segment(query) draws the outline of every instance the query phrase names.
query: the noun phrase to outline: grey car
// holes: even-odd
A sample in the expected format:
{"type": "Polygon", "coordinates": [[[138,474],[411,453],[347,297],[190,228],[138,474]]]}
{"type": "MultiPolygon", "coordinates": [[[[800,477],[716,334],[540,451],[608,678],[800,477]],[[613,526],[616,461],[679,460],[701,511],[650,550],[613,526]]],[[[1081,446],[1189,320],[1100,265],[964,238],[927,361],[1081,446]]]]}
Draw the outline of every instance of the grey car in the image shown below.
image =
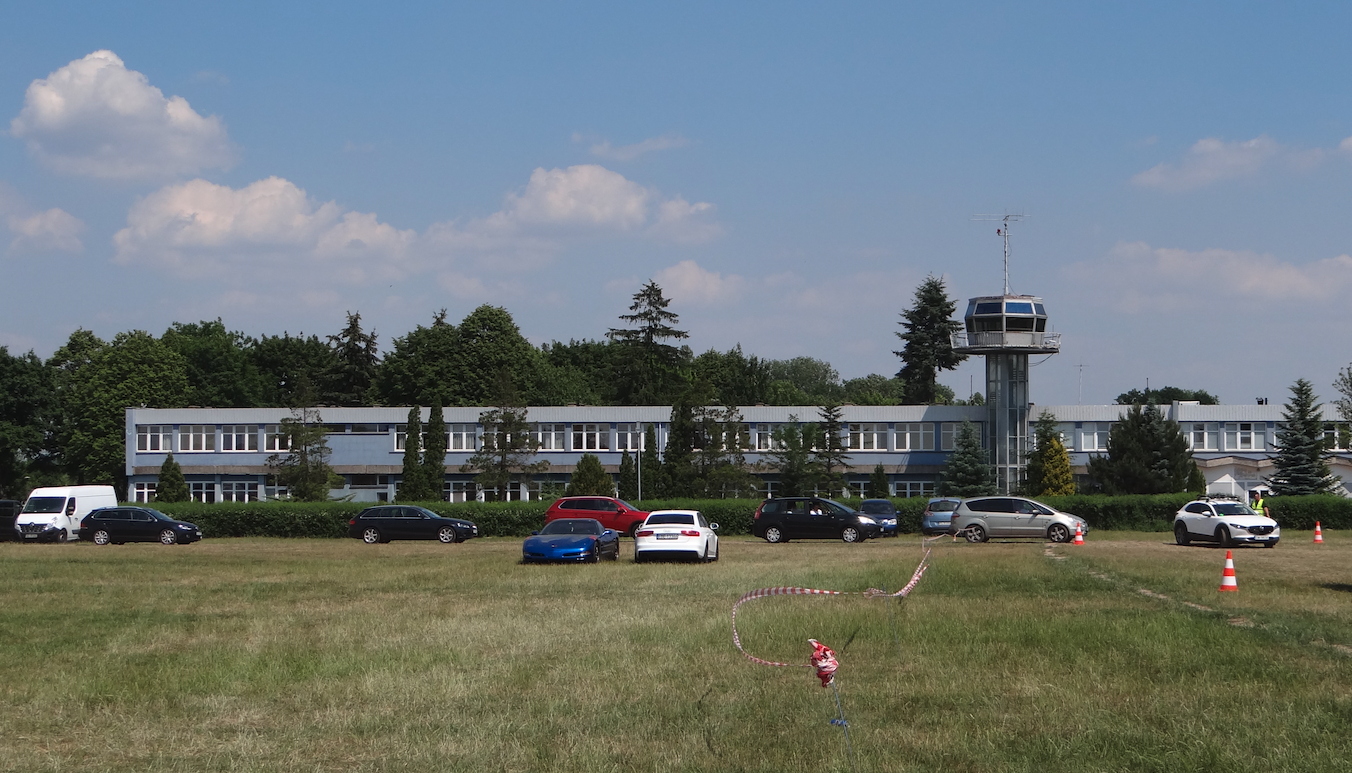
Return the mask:
{"type": "Polygon", "coordinates": [[[1088,523],[1078,516],[1061,512],[1034,500],[1020,497],[996,496],[963,500],[953,513],[948,533],[962,536],[972,543],[984,542],[993,537],[1008,538],[1037,538],[1063,543],[1072,539],[1078,526],[1084,534],[1088,532],[1088,523]]]}

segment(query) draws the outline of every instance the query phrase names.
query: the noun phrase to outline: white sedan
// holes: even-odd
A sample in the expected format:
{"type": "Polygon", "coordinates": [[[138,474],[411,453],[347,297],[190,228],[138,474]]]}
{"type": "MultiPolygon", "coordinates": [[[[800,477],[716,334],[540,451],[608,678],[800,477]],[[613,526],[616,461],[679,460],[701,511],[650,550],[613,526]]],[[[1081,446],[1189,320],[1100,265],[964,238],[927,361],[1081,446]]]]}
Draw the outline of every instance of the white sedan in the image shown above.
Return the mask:
{"type": "Polygon", "coordinates": [[[710,524],[698,510],[660,510],[650,513],[635,535],[635,563],[641,563],[652,558],[668,558],[681,557],[705,562],[718,560],[718,539],[715,531],[719,528],[717,523],[710,524]]]}

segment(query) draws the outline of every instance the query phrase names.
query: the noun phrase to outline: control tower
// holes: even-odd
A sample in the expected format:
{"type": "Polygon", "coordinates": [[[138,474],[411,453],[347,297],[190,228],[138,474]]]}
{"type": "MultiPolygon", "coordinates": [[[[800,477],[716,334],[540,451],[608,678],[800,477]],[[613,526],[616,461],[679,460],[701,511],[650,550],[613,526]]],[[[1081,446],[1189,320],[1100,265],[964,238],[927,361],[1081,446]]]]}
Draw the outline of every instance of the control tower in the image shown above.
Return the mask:
{"type": "Polygon", "coordinates": [[[964,316],[964,332],[953,333],[951,343],[955,352],[967,355],[983,355],[986,361],[986,380],[987,434],[998,490],[1007,494],[1016,490],[1023,480],[1028,448],[1029,422],[1029,354],[1056,354],[1060,349],[1060,333],[1047,332],[1047,315],[1041,297],[1011,294],[1008,285],[1008,221],[1019,216],[1001,216],[1006,223],[1000,233],[1005,237],[1005,291],[1003,295],[971,298],[964,316]]]}

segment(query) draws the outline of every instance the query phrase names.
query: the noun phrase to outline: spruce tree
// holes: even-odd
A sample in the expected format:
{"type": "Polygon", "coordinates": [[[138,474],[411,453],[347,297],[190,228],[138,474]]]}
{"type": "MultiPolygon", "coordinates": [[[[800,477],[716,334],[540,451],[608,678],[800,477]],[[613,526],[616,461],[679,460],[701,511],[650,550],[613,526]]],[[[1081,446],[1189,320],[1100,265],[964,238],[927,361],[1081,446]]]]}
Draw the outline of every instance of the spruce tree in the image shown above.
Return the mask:
{"type": "Polygon", "coordinates": [[[1106,493],[1113,495],[1175,493],[1187,490],[1191,471],[1195,466],[1186,438],[1177,422],[1165,419],[1157,405],[1149,404],[1144,407],[1137,405],[1130,406],[1125,414],[1111,429],[1108,441],[1108,454],[1090,457],[1088,468],[1089,477],[1106,493]]]}
{"type": "Polygon", "coordinates": [[[945,465],[937,490],[940,496],[970,497],[991,495],[997,493],[992,469],[975,426],[968,420],[964,420],[958,429],[954,450],[945,465]]]}
{"type": "Polygon", "coordinates": [[[421,475],[426,501],[444,501],[444,485],[446,469],[445,460],[447,449],[447,434],[441,402],[434,402],[430,410],[429,417],[425,432],[426,438],[421,466],[421,475]]]}
{"type": "Polygon", "coordinates": [[[637,465],[626,449],[622,454],[618,479],[618,497],[623,500],[634,501],[638,499],[638,480],[637,465]]]}
{"type": "Polygon", "coordinates": [[[579,460],[571,479],[565,491],[565,496],[615,496],[615,488],[613,479],[604,469],[598,457],[592,454],[584,453],[579,460]]]}
{"type": "Polygon", "coordinates": [[[164,462],[159,473],[155,496],[156,501],[169,503],[186,501],[190,498],[189,490],[180,466],[170,452],[164,462]]]}
{"type": "Polygon", "coordinates": [[[634,301],[630,308],[631,313],[620,315],[621,320],[636,325],[632,328],[610,329],[606,337],[619,346],[628,378],[620,387],[622,405],[656,405],[668,402],[683,380],[679,367],[689,352],[664,342],[688,338],[688,333],[673,327],[680,322],[678,314],[667,310],[671,300],[665,298],[659,285],[650,279],[633,297],[634,301]]]}
{"type": "Polygon", "coordinates": [[[771,448],[764,452],[763,456],[778,473],[778,496],[800,496],[810,493],[820,473],[810,451],[811,439],[818,432],[814,424],[801,425],[796,415],[790,415],[787,423],[778,426],[773,430],[771,448]]]}
{"type": "Polygon", "coordinates": [[[870,476],[866,493],[868,498],[888,498],[890,495],[888,477],[882,464],[877,464],[870,476]]]}
{"type": "Polygon", "coordinates": [[[904,363],[896,378],[905,382],[905,404],[931,404],[937,402],[938,392],[937,375],[940,370],[953,370],[967,357],[953,351],[950,335],[962,329],[962,324],[952,319],[957,304],[948,297],[943,279],[930,276],[916,289],[914,306],[902,313],[904,332],[895,334],[904,342],[903,350],[894,352],[904,363]]]}
{"type": "Polygon", "coordinates": [[[845,425],[843,421],[843,412],[839,403],[829,402],[819,407],[818,435],[814,438],[816,446],[814,457],[820,476],[820,484],[829,497],[839,495],[844,488],[844,471],[848,469],[850,458],[844,441],[845,425]]]}
{"type": "Polygon", "coordinates": [[[663,463],[659,457],[655,426],[649,423],[644,429],[644,444],[641,454],[641,463],[638,470],[639,498],[657,499],[665,497],[662,483],[664,479],[663,470],[663,463]]]}
{"type": "Polygon", "coordinates": [[[405,442],[401,479],[397,499],[402,502],[421,502],[430,500],[421,461],[421,437],[423,433],[419,406],[411,407],[406,421],[405,442]]]}
{"type": "Polygon", "coordinates": [[[1274,461],[1277,471],[1267,480],[1276,496],[1319,494],[1331,492],[1338,482],[1331,474],[1328,462],[1331,455],[1325,445],[1321,405],[1317,403],[1310,382],[1300,377],[1291,388],[1292,396],[1283,411],[1284,425],[1279,427],[1276,433],[1277,455],[1274,461]]]}
{"type": "Polygon", "coordinates": [[[1061,440],[1054,416],[1045,410],[1037,420],[1034,434],[1035,448],[1029,455],[1025,488],[1028,496],[1068,496],[1076,492],[1068,453],[1061,440]]]}

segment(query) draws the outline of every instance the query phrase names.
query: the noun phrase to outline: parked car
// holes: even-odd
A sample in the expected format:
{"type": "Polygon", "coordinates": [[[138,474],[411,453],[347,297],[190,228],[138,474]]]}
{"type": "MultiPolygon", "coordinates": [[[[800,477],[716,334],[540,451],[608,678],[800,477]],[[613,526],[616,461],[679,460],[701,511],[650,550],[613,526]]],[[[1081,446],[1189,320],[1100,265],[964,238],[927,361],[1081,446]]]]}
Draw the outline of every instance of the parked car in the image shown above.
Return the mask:
{"type": "Polygon", "coordinates": [[[552,503],[546,512],[545,519],[546,523],[562,518],[592,518],[601,522],[604,527],[632,537],[650,513],[622,500],[610,497],[590,496],[578,496],[561,498],[552,503]]]}
{"type": "Polygon", "coordinates": [[[393,505],[366,508],[349,521],[349,537],[359,538],[368,544],[385,543],[392,540],[419,539],[436,539],[446,544],[461,542],[478,536],[477,526],[470,521],[444,517],[422,507],[393,505]]]}
{"type": "Polygon", "coordinates": [[[860,505],[859,512],[874,518],[878,523],[881,530],[881,536],[886,537],[896,536],[898,524],[897,516],[898,512],[894,503],[887,499],[866,499],[860,505]]]}
{"type": "Polygon", "coordinates": [[[23,504],[15,500],[0,500],[0,541],[13,540],[19,539],[15,527],[15,519],[23,504]]]}
{"type": "Polygon", "coordinates": [[[840,539],[850,544],[880,536],[881,530],[876,519],[832,500],[809,497],[787,497],[765,500],[757,509],[753,517],[752,534],[772,543],[809,538],[840,539]]]}
{"type": "Polygon", "coordinates": [[[719,527],[717,523],[710,524],[698,510],[662,510],[652,512],[636,533],[634,559],[636,563],[641,563],[651,558],[678,557],[706,562],[718,560],[718,538],[715,532],[719,527]]]}
{"type": "Polygon", "coordinates": [[[979,543],[994,537],[1008,538],[1013,537],[1045,538],[1053,542],[1066,542],[1072,539],[1078,525],[1083,532],[1088,533],[1088,523],[1078,516],[1058,511],[1044,504],[1026,498],[997,496],[963,500],[953,512],[948,533],[962,535],[970,542],[979,543]]]}
{"type": "Polygon", "coordinates": [[[523,563],[558,561],[598,562],[603,558],[617,561],[619,550],[619,535],[615,530],[606,528],[600,521],[592,518],[559,518],[547,523],[542,530],[533,533],[523,543],[523,563]]]}
{"type": "Polygon", "coordinates": [[[114,488],[108,485],[81,485],[77,486],[44,487],[36,488],[31,491],[22,509],[15,519],[14,528],[16,535],[25,542],[65,542],[78,538],[81,523],[85,517],[97,509],[117,506],[118,502],[114,488]]]}
{"type": "Polygon", "coordinates": [[[961,499],[949,497],[930,498],[921,516],[921,532],[926,535],[944,534],[949,532],[953,513],[961,503],[961,499]]]}
{"type": "Polygon", "coordinates": [[[1202,499],[1190,502],[1177,512],[1173,526],[1176,542],[1180,545],[1188,545],[1193,541],[1216,543],[1224,548],[1237,544],[1260,544],[1270,548],[1276,546],[1280,539],[1280,527],[1274,519],[1256,513],[1247,505],[1239,501],[1202,499]]]}
{"type": "Polygon", "coordinates": [[[152,508],[119,506],[97,509],[87,515],[80,524],[79,539],[93,541],[96,545],[121,544],[128,542],[159,542],[165,545],[184,544],[202,540],[202,531],[194,524],[177,520],[152,508]]]}

